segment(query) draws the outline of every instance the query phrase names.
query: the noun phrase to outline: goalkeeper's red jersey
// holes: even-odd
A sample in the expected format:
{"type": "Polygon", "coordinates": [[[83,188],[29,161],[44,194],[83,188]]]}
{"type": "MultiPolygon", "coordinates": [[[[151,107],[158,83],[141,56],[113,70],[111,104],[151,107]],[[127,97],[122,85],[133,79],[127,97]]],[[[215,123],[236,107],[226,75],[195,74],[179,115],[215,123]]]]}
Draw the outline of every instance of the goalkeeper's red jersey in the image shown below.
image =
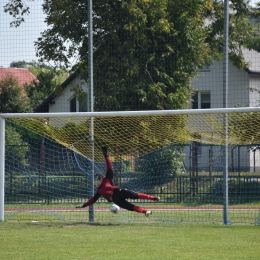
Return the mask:
{"type": "Polygon", "coordinates": [[[114,186],[113,181],[113,168],[112,163],[109,157],[110,156],[106,156],[105,158],[106,162],[106,177],[102,179],[102,181],[100,185],[97,190],[98,194],[102,195],[103,197],[109,201],[111,201],[110,196],[114,189],[118,188],[118,186],[114,186]]]}
{"type": "Polygon", "coordinates": [[[99,194],[103,196],[103,197],[109,201],[111,201],[110,197],[112,192],[114,191],[114,189],[118,188],[118,186],[114,186],[111,181],[111,180],[106,177],[107,178],[103,178],[102,182],[98,188],[98,190],[97,190],[99,194]]]}
{"type": "Polygon", "coordinates": [[[100,185],[97,190],[97,193],[89,200],[83,204],[83,207],[86,207],[91,205],[97,201],[102,195],[106,200],[111,201],[111,195],[114,190],[119,187],[113,184],[113,169],[111,161],[109,157],[107,156],[105,157],[107,169],[106,173],[106,177],[102,179],[102,181],[100,185]]]}

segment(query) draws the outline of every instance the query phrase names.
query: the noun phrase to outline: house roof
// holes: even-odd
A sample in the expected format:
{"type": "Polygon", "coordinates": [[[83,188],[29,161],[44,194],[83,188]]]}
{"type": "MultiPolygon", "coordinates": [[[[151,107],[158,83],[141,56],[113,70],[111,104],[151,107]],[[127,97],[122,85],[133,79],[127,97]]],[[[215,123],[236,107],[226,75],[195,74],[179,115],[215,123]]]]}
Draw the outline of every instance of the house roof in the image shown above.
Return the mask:
{"type": "Polygon", "coordinates": [[[37,78],[27,69],[21,68],[4,68],[0,67],[0,80],[4,79],[5,78],[10,75],[16,78],[17,78],[18,82],[19,85],[22,86],[27,83],[28,84],[29,84],[34,81],[36,81],[38,82],[37,78]]]}
{"type": "Polygon", "coordinates": [[[72,74],[59,86],[58,91],[56,90],[52,93],[36,108],[35,108],[34,112],[37,113],[41,113],[48,112],[48,107],[49,105],[58,94],[60,91],[61,90],[65,89],[69,84],[70,83],[77,77],[78,73],[78,71],[77,71],[72,74]]]}

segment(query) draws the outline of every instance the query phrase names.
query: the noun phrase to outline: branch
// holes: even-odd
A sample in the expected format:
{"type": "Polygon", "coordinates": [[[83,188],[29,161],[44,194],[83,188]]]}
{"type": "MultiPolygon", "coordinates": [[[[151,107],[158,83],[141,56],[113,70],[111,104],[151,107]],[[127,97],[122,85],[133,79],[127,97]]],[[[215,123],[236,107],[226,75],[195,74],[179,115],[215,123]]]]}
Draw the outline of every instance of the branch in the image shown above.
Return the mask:
{"type": "Polygon", "coordinates": [[[15,18],[15,20],[10,23],[10,26],[13,27],[18,27],[24,20],[23,15],[28,14],[30,13],[30,9],[23,1],[25,0],[9,0],[9,4],[8,2],[4,7],[4,11],[5,13],[9,13],[11,16],[15,18]]]}

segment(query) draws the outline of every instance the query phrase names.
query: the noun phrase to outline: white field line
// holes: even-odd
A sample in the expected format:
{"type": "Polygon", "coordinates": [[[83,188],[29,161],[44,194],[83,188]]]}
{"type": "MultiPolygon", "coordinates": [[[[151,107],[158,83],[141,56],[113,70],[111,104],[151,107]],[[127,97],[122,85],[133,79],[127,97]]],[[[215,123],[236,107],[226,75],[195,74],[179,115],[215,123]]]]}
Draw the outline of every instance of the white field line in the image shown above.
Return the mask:
{"type": "MultiPolygon", "coordinates": [[[[5,213],[24,212],[32,213],[43,212],[80,212],[87,211],[89,210],[77,209],[58,209],[60,208],[52,209],[49,208],[45,209],[22,209],[16,208],[18,209],[7,209],[6,208],[5,213]]],[[[152,208],[148,207],[145,209],[156,211],[221,211],[224,209],[222,208],[175,208],[152,208]]],[[[260,208],[253,207],[255,208],[241,208],[238,207],[234,208],[230,208],[229,211],[259,211],[260,209],[260,208]]],[[[104,212],[110,211],[110,209],[102,208],[98,208],[93,210],[99,212],[106,211],[104,212]]],[[[120,210],[124,210],[126,209],[122,209],[120,210]]]]}

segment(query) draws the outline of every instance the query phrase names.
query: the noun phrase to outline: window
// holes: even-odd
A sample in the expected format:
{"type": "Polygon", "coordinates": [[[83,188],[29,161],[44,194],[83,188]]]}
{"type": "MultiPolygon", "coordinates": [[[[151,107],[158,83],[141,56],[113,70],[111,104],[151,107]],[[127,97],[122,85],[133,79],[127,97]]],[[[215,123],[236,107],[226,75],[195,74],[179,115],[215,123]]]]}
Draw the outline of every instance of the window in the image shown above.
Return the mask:
{"type": "Polygon", "coordinates": [[[77,112],[77,108],[76,110],[77,106],[77,102],[76,97],[73,97],[70,101],[70,112],[77,112]]]}
{"type": "Polygon", "coordinates": [[[210,93],[202,93],[200,94],[201,100],[201,109],[206,109],[211,107],[210,104],[210,93]]]}
{"type": "Polygon", "coordinates": [[[196,92],[192,97],[192,109],[198,109],[198,92],[196,92]]]}
{"type": "Polygon", "coordinates": [[[80,103],[82,102],[79,102],[79,112],[88,112],[87,102],[86,101],[84,102],[80,103]]]}
{"type": "Polygon", "coordinates": [[[210,92],[196,92],[192,97],[192,109],[204,109],[211,108],[210,96],[210,92]]]}
{"type": "Polygon", "coordinates": [[[70,112],[86,112],[88,111],[87,100],[83,101],[85,102],[80,102],[75,98],[77,97],[73,97],[69,102],[70,102],[70,112]]]}

